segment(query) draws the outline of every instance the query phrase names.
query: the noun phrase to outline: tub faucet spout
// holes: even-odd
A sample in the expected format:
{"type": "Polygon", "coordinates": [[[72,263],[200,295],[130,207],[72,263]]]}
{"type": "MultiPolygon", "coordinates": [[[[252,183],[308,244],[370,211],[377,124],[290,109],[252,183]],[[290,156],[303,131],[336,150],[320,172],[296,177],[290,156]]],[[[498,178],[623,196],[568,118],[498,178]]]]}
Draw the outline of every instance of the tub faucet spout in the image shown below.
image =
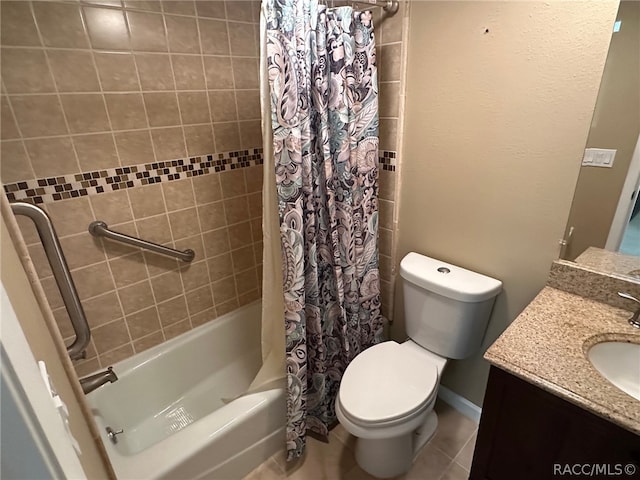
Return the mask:
{"type": "Polygon", "coordinates": [[[83,392],[87,394],[93,391],[108,382],[112,383],[118,380],[117,376],[113,370],[113,367],[109,367],[107,370],[80,379],[80,383],[82,387],[83,392]]]}

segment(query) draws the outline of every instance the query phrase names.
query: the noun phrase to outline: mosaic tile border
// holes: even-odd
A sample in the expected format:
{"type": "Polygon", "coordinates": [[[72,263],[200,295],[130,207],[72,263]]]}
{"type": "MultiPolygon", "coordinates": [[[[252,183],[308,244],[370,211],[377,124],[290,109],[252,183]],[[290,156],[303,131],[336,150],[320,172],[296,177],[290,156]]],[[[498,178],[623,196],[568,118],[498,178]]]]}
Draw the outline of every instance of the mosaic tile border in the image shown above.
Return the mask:
{"type": "MultiPolygon", "coordinates": [[[[263,148],[251,149],[198,156],[185,159],[172,160],[121,167],[24,181],[4,185],[4,191],[9,201],[25,200],[38,204],[48,203],[73,198],[96,195],[107,192],[221,172],[263,164],[263,148]]],[[[380,151],[378,160],[384,170],[395,171],[396,152],[380,151]]]]}

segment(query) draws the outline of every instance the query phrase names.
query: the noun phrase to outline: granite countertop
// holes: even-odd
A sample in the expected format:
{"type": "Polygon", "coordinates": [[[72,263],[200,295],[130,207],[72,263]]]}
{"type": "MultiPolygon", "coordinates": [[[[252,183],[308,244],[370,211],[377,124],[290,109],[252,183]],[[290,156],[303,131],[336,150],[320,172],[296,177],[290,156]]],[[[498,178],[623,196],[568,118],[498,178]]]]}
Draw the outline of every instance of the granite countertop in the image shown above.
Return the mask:
{"type": "Polygon", "coordinates": [[[550,287],[545,287],[486,352],[484,358],[494,365],[580,407],[640,435],[640,401],[619,390],[598,373],[586,357],[586,352],[592,345],[604,341],[626,341],[640,344],[640,331],[627,323],[631,312],[550,287]]]}
{"type": "Polygon", "coordinates": [[[579,256],[575,259],[575,263],[589,267],[597,270],[619,275],[633,279],[640,279],[640,257],[627,255],[618,252],[614,252],[594,247],[589,247],[579,256]]]}

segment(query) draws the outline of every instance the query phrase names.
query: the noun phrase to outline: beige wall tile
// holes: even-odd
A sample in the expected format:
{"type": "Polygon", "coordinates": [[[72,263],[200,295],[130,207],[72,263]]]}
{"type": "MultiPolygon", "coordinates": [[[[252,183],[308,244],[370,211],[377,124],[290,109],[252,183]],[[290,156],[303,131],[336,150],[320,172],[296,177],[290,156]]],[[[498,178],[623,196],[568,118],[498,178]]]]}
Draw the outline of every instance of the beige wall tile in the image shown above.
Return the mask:
{"type": "Polygon", "coordinates": [[[39,49],[30,49],[2,48],[0,56],[0,65],[2,76],[2,80],[8,93],[43,93],[54,92],[55,88],[51,74],[48,67],[44,51],[39,49]]]}
{"type": "Polygon", "coordinates": [[[30,9],[28,2],[18,1],[4,1],[0,3],[1,10],[0,19],[0,43],[3,45],[28,46],[39,46],[40,42],[36,28],[30,9]]]}
{"type": "Polygon", "coordinates": [[[176,271],[172,271],[152,278],[151,283],[155,297],[157,302],[163,302],[184,293],[181,281],[180,273],[176,271]]]}
{"type": "Polygon", "coordinates": [[[92,47],[98,49],[126,50],[130,48],[129,35],[127,24],[122,10],[85,6],[83,9],[84,16],[92,47]]]}
{"type": "Polygon", "coordinates": [[[213,282],[212,287],[214,298],[216,306],[229,301],[235,299],[237,295],[236,290],[235,284],[232,278],[230,276],[229,278],[213,282]]]}
{"type": "Polygon", "coordinates": [[[247,190],[243,169],[233,170],[220,173],[220,182],[224,198],[228,198],[246,194],[247,190]]]}
{"type": "Polygon", "coordinates": [[[125,8],[132,9],[143,10],[157,12],[161,12],[162,10],[161,4],[160,0],[123,0],[125,8]]]}
{"type": "Polygon", "coordinates": [[[57,233],[60,237],[85,232],[93,218],[88,199],[84,197],[75,199],[54,202],[47,205],[47,209],[57,233]]]}
{"type": "Polygon", "coordinates": [[[236,96],[234,91],[211,91],[209,94],[210,109],[212,118],[214,122],[228,122],[237,120],[238,116],[236,108],[236,96]]]}
{"type": "Polygon", "coordinates": [[[198,213],[202,230],[204,232],[220,228],[226,226],[226,220],[223,202],[217,202],[205,205],[198,207],[198,213]]]}
{"type": "Polygon", "coordinates": [[[392,230],[386,229],[381,227],[378,231],[378,243],[380,254],[391,256],[392,254],[392,230]]]}
{"type": "Polygon", "coordinates": [[[252,241],[250,224],[247,220],[247,222],[239,223],[228,227],[228,231],[230,243],[235,247],[233,248],[239,248],[245,246],[250,245],[252,241]]]}
{"type": "Polygon", "coordinates": [[[215,151],[213,135],[211,125],[194,125],[192,126],[185,126],[184,130],[187,147],[187,152],[188,156],[194,156],[214,153],[215,151]]]}
{"type": "Polygon", "coordinates": [[[74,330],[68,315],[66,308],[60,308],[52,312],[58,328],[63,338],[74,337],[74,330]]]}
{"type": "Polygon", "coordinates": [[[216,144],[216,152],[236,151],[240,149],[241,145],[239,131],[239,126],[237,122],[231,122],[227,123],[214,123],[214,132],[216,144]]]}
{"type": "Polygon", "coordinates": [[[155,160],[150,133],[147,129],[143,131],[127,132],[119,132],[114,134],[115,141],[120,159],[123,166],[139,164],[147,162],[152,162],[155,160]]]}
{"type": "Polygon", "coordinates": [[[258,286],[258,278],[256,268],[252,268],[248,270],[240,273],[235,274],[236,289],[239,294],[244,294],[253,290],[257,290],[258,286]]]}
{"type": "Polygon", "coordinates": [[[195,3],[191,0],[163,0],[162,3],[164,12],[167,13],[190,15],[195,15],[195,3]]]}
{"type": "Polygon", "coordinates": [[[222,199],[222,192],[220,182],[220,174],[212,174],[208,175],[193,178],[192,181],[197,205],[207,204],[222,199]]]}
{"type": "Polygon", "coordinates": [[[20,229],[20,232],[27,245],[36,244],[34,243],[40,244],[40,240],[37,233],[36,229],[32,221],[25,217],[21,216],[17,216],[16,220],[20,229]]]}
{"type": "Polygon", "coordinates": [[[100,365],[97,357],[85,360],[79,361],[74,364],[74,368],[79,378],[90,374],[94,372],[100,368],[100,365]]]}
{"type": "Polygon", "coordinates": [[[115,225],[126,222],[130,222],[133,218],[129,204],[128,194],[126,190],[122,190],[102,194],[89,197],[92,208],[97,219],[104,221],[109,225],[115,225]]]}
{"type": "Polygon", "coordinates": [[[44,45],[51,47],[80,48],[88,48],[89,44],[87,35],[85,31],[80,13],[79,5],[68,4],[49,2],[33,2],[33,9],[43,41],[44,45]]]}
{"type": "Polygon", "coordinates": [[[121,288],[145,280],[148,276],[143,255],[139,251],[130,255],[122,256],[109,261],[110,268],[113,275],[114,281],[117,288],[121,288]]]}
{"type": "Polygon", "coordinates": [[[23,142],[19,140],[13,141],[4,141],[0,143],[0,155],[1,159],[0,172],[0,177],[3,183],[9,183],[16,182],[20,180],[26,180],[35,178],[32,168],[24,148],[23,142]]]}
{"type": "MultiPolygon", "coordinates": [[[[204,250],[204,246],[202,238],[202,235],[199,233],[196,235],[175,240],[174,244],[176,249],[183,251],[187,249],[192,249],[195,253],[194,261],[202,261],[205,257],[204,250]]],[[[179,267],[181,271],[188,267],[188,264],[184,262],[179,262],[179,267]]]]}
{"type": "Polygon", "coordinates": [[[161,184],[168,212],[188,208],[195,205],[195,202],[191,178],[163,183],[161,184]]]}
{"type": "Polygon", "coordinates": [[[379,200],[379,217],[380,227],[389,229],[393,229],[393,202],[388,201],[384,200],[379,200]]]}
{"type": "Polygon", "coordinates": [[[197,313],[190,316],[191,323],[194,329],[195,328],[208,322],[213,320],[217,317],[216,308],[209,308],[197,313]]]}
{"type": "Polygon", "coordinates": [[[257,56],[259,52],[258,51],[254,35],[254,27],[252,24],[244,23],[229,22],[228,25],[231,54],[241,56],[257,56]]]}
{"type": "Polygon", "coordinates": [[[131,338],[134,340],[158,331],[161,329],[160,323],[157,310],[155,306],[154,306],[127,316],[126,320],[131,338]]]}
{"type": "Polygon", "coordinates": [[[260,290],[259,289],[255,289],[242,294],[239,294],[238,298],[238,302],[239,306],[247,305],[248,304],[252,302],[261,298],[260,290]]]}
{"type": "Polygon", "coordinates": [[[135,12],[127,12],[127,19],[129,24],[132,50],[141,51],[167,51],[167,43],[163,19],[161,15],[149,13],[135,12]]]}
{"type": "Polygon", "coordinates": [[[65,253],[67,262],[70,269],[74,270],[83,267],[105,261],[105,255],[99,240],[91,236],[87,231],[80,234],[62,238],[60,242],[65,253]]]}
{"type": "Polygon", "coordinates": [[[160,185],[149,185],[144,187],[129,189],[128,192],[134,216],[134,218],[139,219],[164,213],[165,209],[164,202],[160,185]]]}
{"type": "Polygon", "coordinates": [[[163,54],[135,54],[135,60],[139,73],[142,90],[172,90],[176,88],[171,69],[170,56],[163,54]]]}
{"type": "Polygon", "coordinates": [[[78,172],[79,168],[73,148],[72,143],[69,137],[59,137],[55,138],[49,138],[25,140],[25,145],[27,149],[36,177],[45,177],[78,172]]]}
{"type": "Polygon", "coordinates": [[[175,53],[200,53],[200,44],[198,34],[197,23],[195,18],[172,16],[167,15],[165,18],[168,36],[169,50],[175,53]]]}
{"type": "Polygon", "coordinates": [[[224,254],[212,257],[207,260],[207,264],[209,269],[211,281],[216,281],[233,275],[234,270],[231,253],[224,253],[224,254]]]}
{"type": "Polygon", "coordinates": [[[259,218],[255,218],[250,221],[252,233],[252,239],[255,243],[261,241],[262,237],[262,219],[261,217],[259,218]]]}
{"type": "Polygon", "coordinates": [[[249,22],[253,21],[253,17],[252,8],[250,2],[243,0],[239,1],[224,1],[226,9],[227,19],[232,20],[236,20],[245,22],[249,22]]]}
{"type": "Polygon", "coordinates": [[[399,113],[400,97],[400,82],[383,82],[379,84],[380,91],[379,98],[379,115],[382,117],[397,117],[399,113]]]}
{"type": "Polygon", "coordinates": [[[172,92],[170,93],[144,93],[144,100],[150,127],[156,127],[178,125],[180,124],[180,118],[176,94],[172,92]]]}
{"type": "MultiPolygon", "coordinates": [[[[106,239],[102,239],[103,247],[108,258],[115,258],[124,255],[130,254],[138,250],[136,247],[113,241],[106,239]]],[[[108,225],[118,232],[131,236],[137,237],[138,233],[134,223],[130,222],[128,223],[123,223],[116,226],[108,225]]],[[[105,220],[101,218],[100,220],[105,220]]]]}
{"type": "Polygon", "coordinates": [[[200,227],[197,214],[195,207],[189,209],[173,212],[169,214],[169,220],[174,239],[179,239],[192,236],[200,233],[200,227]]]}
{"type": "Polygon", "coordinates": [[[93,265],[73,271],[72,273],[81,301],[113,290],[115,286],[106,262],[93,265]]]}
{"type": "Polygon", "coordinates": [[[398,44],[386,45],[381,47],[380,63],[379,68],[379,77],[380,81],[400,81],[401,79],[402,43],[396,43],[398,44]]]}
{"type": "Polygon", "coordinates": [[[24,137],[32,137],[54,135],[62,135],[67,133],[66,124],[57,95],[32,95],[28,96],[10,96],[10,102],[13,108],[18,125],[24,137]]]}
{"type": "Polygon", "coordinates": [[[171,55],[176,86],[177,90],[201,90],[206,88],[202,61],[200,56],[176,55],[171,55]]]}
{"type": "Polygon", "coordinates": [[[119,320],[93,329],[92,335],[95,346],[99,354],[122,346],[130,342],[130,338],[124,320],[119,320]]]}
{"type": "Polygon", "coordinates": [[[123,317],[123,313],[121,308],[120,303],[115,291],[114,291],[85,300],[82,303],[88,322],[91,328],[116,320],[123,317]]]}
{"type": "Polygon", "coordinates": [[[191,326],[189,320],[185,319],[172,325],[166,326],[168,327],[163,328],[164,333],[167,340],[175,337],[190,330],[191,326]]]}
{"type": "Polygon", "coordinates": [[[398,122],[397,119],[380,119],[379,123],[380,149],[387,150],[396,151],[398,147],[397,146],[397,126],[398,122]]]}
{"type": "Polygon", "coordinates": [[[158,161],[184,158],[186,155],[186,151],[183,131],[181,127],[174,127],[172,128],[167,128],[155,129],[151,131],[153,142],[155,148],[156,156],[158,161]]]}
{"type": "Polygon", "coordinates": [[[262,147],[263,142],[261,120],[252,120],[248,121],[239,122],[239,126],[241,138],[241,148],[246,149],[262,147]]]}
{"type": "Polygon", "coordinates": [[[192,315],[214,306],[213,299],[210,286],[209,285],[187,292],[185,296],[189,313],[192,315]]]}
{"type": "Polygon", "coordinates": [[[80,166],[80,170],[84,172],[118,167],[120,164],[116,151],[112,133],[106,133],[104,134],[95,134],[72,137],[80,166]]]}
{"type": "Polygon", "coordinates": [[[164,338],[162,332],[157,332],[150,335],[139,339],[133,342],[133,345],[136,352],[137,353],[144,351],[160,344],[164,341],[164,338]]]}
{"type": "Polygon", "coordinates": [[[229,41],[226,21],[214,20],[200,18],[198,20],[201,43],[203,53],[219,55],[229,55],[229,41]]]}
{"type": "Polygon", "coordinates": [[[148,128],[148,126],[141,93],[124,93],[122,94],[105,94],[105,99],[112,126],[114,130],[122,130],[148,128]]]}
{"type": "Polygon", "coordinates": [[[247,246],[236,250],[232,251],[232,256],[234,271],[238,272],[246,270],[255,267],[255,261],[252,246],[247,246]]]}
{"type": "Polygon", "coordinates": [[[230,249],[229,236],[226,228],[222,228],[214,231],[203,233],[203,237],[205,252],[207,258],[216,256],[228,252],[230,249]]]}
{"type": "Polygon", "coordinates": [[[59,308],[64,306],[64,304],[56,283],[53,277],[49,277],[41,280],[41,284],[45,293],[48,302],[52,310],[59,308]]]}
{"type": "Polygon", "coordinates": [[[249,219],[249,210],[246,196],[242,196],[236,198],[224,200],[224,208],[227,225],[235,224],[249,219]]]}
{"type": "Polygon", "coordinates": [[[256,58],[251,58],[233,57],[232,60],[233,72],[233,76],[235,83],[235,87],[238,89],[255,89],[259,88],[258,62],[256,58]]]}
{"type": "Polygon", "coordinates": [[[84,3],[96,5],[101,5],[117,7],[122,7],[122,1],[120,0],[80,0],[84,3]]]}
{"type": "Polygon", "coordinates": [[[216,313],[219,317],[220,316],[224,315],[238,308],[239,306],[237,299],[233,299],[232,301],[226,302],[222,304],[216,305],[216,313]]]}
{"type": "Polygon", "coordinates": [[[9,97],[3,96],[0,99],[0,116],[1,114],[0,123],[0,138],[3,140],[20,138],[20,135],[13,114],[10,109],[8,98],[9,97]]]}
{"type": "Polygon", "coordinates": [[[202,261],[188,265],[181,272],[182,280],[185,291],[190,291],[209,284],[210,282],[209,277],[209,273],[206,261],[202,261]]]}
{"type": "Polygon", "coordinates": [[[71,133],[78,133],[101,132],[110,130],[109,123],[102,95],[98,94],[70,94],[61,96],[61,100],[71,133]]]}
{"type": "Polygon", "coordinates": [[[170,271],[177,270],[179,265],[178,264],[179,260],[150,252],[144,252],[145,259],[150,276],[153,277],[163,274],[170,271]]]}
{"type": "Polygon", "coordinates": [[[138,220],[136,222],[140,238],[164,245],[170,245],[172,241],[172,238],[167,215],[163,213],[163,214],[138,220]]]}
{"type": "Polygon", "coordinates": [[[204,61],[205,75],[208,89],[233,89],[234,87],[232,66],[230,57],[220,57],[204,56],[204,61]]]}
{"type": "Polygon", "coordinates": [[[165,302],[161,302],[157,305],[160,321],[164,328],[165,325],[169,325],[182,320],[188,317],[186,302],[184,295],[179,296],[165,302]]]}
{"type": "Polygon", "coordinates": [[[127,344],[123,346],[105,353],[99,355],[99,359],[103,368],[111,366],[116,363],[130,357],[135,353],[131,344],[127,344]]]}
{"type": "Polygon", "coordinates": [[[203,91],[199,92],[178,92],[178,98],[182,120],[183,124],[190,124],[209,123],[211,122],[208,102],[207,93],[203,91]]]}
{"type": "Polygon", "coordinates": [[[197,11],[197,15],[201,17],[206,17],[219,18],[224,19],[225,15],[224,4],[220,1],[198,0],[195,2],[197,11]]]}
{"type": "Polygon", "coordinates": [[[255,219],[262,216],[262,192],[257,192],[247,196],[249,211],[249,218],[255,219]]]}
{"type": "Polygon", "coordinates": [[[261,117],[259,90],[244,90],[237,93],[236,98],[237,98],[238,118],[240,120],[260,119],[261,117]]]}
{"type": "Polygon", "coordinates": [[[94,56],[101,84],[104,91],[124,91],[141,90],[136,73],[136,69],[132,55],[128,53],[108,53],[94,52],[94,56]]]}
{"type": "Polygon", "coordinates": [[[42,244],[36,244],[34,245],[28,246],[29,256],[30,256],[36,271],[38,278],[45,278],[53,275],[52,271],[47,260],[42,244]]]}
{"type": "Polygon", "coordinates": [[[246,187],[248,193],[258,192],[262,190],[263,180],[263,165],[256,165],[258,166],[253,166],[242,169],[245,177],[246,187]]]}
{"type": "Polygon", "coordinates": [[[49,50],[47,54],[58,90],[61,92],[96,92],[100,91],[97,72],[94,66],[93,59],[91,52],[67,50],[49,50]]]}
{"type": "Polygon", "coordinates": [[[154,304],[154,300],[149,280],[145,281],[122,288],[117,290],[122,306],[125,316],[146,308],[154,304]]]}
{"type": "Polygon", "coordinates": [[[379,169],[379,198],[392,201],[395,199],[395,184],[396,176],[395,172],[387,171],[389,170],[379,169]]]}

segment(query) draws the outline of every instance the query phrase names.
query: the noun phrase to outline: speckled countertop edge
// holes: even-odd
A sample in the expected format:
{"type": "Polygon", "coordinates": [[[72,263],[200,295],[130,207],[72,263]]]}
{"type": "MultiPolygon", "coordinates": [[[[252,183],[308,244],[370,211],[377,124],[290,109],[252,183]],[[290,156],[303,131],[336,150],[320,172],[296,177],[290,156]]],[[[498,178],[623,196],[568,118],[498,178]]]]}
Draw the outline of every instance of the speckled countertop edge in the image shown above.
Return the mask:
{"type": "Polygon", "coordinates": [[[640,402],[615,387],[599,374],[586,357],[586,350],[595,343],[608,340],[625,341],[640,344],[640,331],[627,324],[630,312],[551,287],[545,287],[486,352],[484,358],[494,365],[580,407],[640,435],[640,402]]]}

